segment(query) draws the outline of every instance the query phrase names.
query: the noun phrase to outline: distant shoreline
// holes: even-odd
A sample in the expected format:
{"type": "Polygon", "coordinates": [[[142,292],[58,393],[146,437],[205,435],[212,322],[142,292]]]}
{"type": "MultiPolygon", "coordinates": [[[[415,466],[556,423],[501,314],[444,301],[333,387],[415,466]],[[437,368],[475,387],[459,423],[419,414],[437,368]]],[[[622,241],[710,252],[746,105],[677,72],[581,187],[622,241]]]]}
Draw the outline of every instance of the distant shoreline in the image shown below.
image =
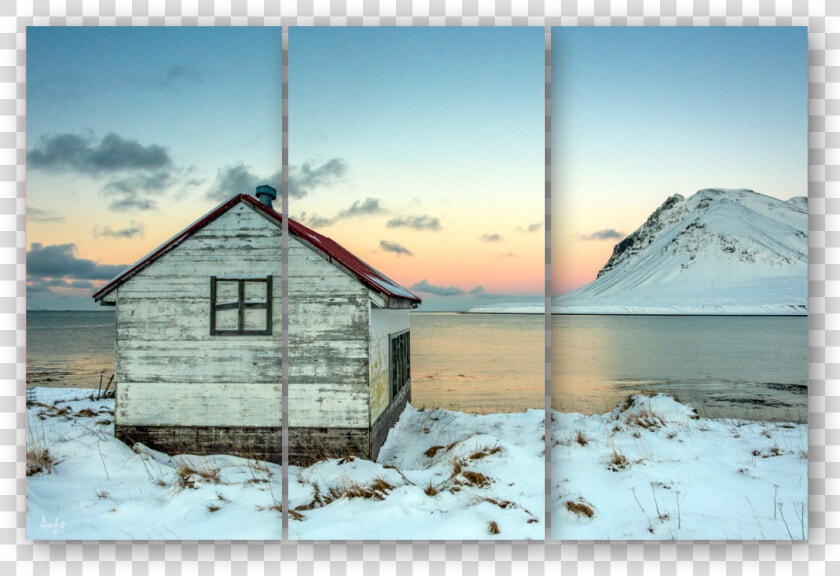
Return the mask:
{"type": "Polygon", "coordinates": [[[808,314],[769,314],[729,313],[667,313],[621,312],[609,313],[611,312],[596,313],[598,312],[572,313],[568,312],[558,313],[552,312],[551,316],[633,316],[684,317],[808,317],[808,314]]]}

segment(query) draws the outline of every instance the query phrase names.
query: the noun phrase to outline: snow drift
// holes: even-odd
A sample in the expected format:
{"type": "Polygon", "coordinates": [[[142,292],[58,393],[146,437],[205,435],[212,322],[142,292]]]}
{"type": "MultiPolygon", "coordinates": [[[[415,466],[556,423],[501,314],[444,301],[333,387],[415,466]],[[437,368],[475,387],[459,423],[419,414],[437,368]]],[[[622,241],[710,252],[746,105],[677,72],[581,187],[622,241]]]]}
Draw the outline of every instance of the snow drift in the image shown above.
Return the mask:
{"type": "MultiPolygon", "coordinates": [[[[544,410],[530,410],[520,413],[478,415],[442,410],[419,410],[408,405],[388,437],[377,462],[350,457],[329,458],[306,468],[289,467],[290,538],[387,539],[542,539],[544,534],[544,410]]],[[[155,539],[220,539],[279,540],[281,536],[282,466],[256,460],[244,449],[242,456],[191,454],[169,456],[137,443],[131,448],[113,436],[114,399],[95,399],[96,390],[32,388],[36,400],[27,407],[28,447],[31,455],[41,449],[50,455],[39,470],[38,459],[30,458],[27,480],[27,538],[32,539],[155,539]]]]}
{"type": "Polygon", "coordinates": [[[807,198],[799,197],[784,201],[742,189],[704,189],[686,199],[678,194],[671,196],[634,232],[615,246],[612,255],[593,282],[575,291],[556,298],[552,306],[552,313],[701,314],[748,314],[803,315],[807,313],[807,198]]]}
{"type": "Polygon", "coordinates": [[[660,394],[655,396],[635,395],[611,412],[587,416],[552,411],[552,537],[556,539],[688,539],[807,540],[808,518],[808,429],[806,423],[763,422],[729,419],[716,420],[700,417],[695,410],[669,396],[660,394]]]}

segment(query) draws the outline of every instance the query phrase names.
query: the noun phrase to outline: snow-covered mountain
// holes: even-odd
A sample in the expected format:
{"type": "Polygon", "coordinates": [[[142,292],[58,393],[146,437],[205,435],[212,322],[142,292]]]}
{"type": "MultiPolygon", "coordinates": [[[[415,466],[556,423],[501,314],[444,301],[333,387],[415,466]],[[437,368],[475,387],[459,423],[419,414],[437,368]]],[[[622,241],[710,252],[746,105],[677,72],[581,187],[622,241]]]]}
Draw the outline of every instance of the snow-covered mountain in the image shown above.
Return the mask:
{"type": "Polygon", "coordinates": [[[678,194],[671,196],[634,232],[615,246],[612,255],[593,282],[577,290],[553,299],[552,313],[707,314],[781,314],[798,315],[807,313],[807,198],[797,197],[784,201],[742,189],[704,189],[686,199],[678,194]]]}

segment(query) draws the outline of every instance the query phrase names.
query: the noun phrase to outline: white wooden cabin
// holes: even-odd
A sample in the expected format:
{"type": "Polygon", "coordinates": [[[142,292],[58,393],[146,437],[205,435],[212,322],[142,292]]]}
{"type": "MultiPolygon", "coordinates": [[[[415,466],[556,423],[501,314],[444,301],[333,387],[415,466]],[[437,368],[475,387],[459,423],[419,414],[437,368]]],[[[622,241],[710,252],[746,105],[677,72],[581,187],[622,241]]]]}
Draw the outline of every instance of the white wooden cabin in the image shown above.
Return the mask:
{"type": "MultiPolygon", "coordinates": [[[[243,194],[227,200],[101,288],[92,297],[103,305],[116,306],[115,384],[116,392],[115,434],[125,442],[140,442],[162,451],[247,454],[280,463],[282,415],[282,216],[270,207],[277,191],[266,185],[257,188],[259,199],[243,194]]],[[[373,459],[411,396],[409,311],[420,303],[420,299],[321,234],[289,219],[288,287],[289,461],[306,462],[324,455],[354,455],[373,459]]]]}

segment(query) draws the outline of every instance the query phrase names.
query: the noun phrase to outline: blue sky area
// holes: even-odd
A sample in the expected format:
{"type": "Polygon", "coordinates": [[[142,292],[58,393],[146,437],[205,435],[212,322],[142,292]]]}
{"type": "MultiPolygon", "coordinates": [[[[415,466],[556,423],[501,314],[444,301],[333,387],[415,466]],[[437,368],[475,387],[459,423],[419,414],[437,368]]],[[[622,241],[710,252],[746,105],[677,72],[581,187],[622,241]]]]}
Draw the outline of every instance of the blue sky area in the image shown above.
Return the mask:
{"type": "Polygon", "coordinates": [[[807,29],[781,27],[671,28],[552,28],[552,290],[559,294],[590,282],[608,258],[614,243],[637,228],[669,196],[677,192],[687,197],[698,190],[712,187],[747,188],[786,200],[795,196],[807,196],[807,29]],[[603,231],[615,231],[600,241],[582,240],[603,231]]]}

